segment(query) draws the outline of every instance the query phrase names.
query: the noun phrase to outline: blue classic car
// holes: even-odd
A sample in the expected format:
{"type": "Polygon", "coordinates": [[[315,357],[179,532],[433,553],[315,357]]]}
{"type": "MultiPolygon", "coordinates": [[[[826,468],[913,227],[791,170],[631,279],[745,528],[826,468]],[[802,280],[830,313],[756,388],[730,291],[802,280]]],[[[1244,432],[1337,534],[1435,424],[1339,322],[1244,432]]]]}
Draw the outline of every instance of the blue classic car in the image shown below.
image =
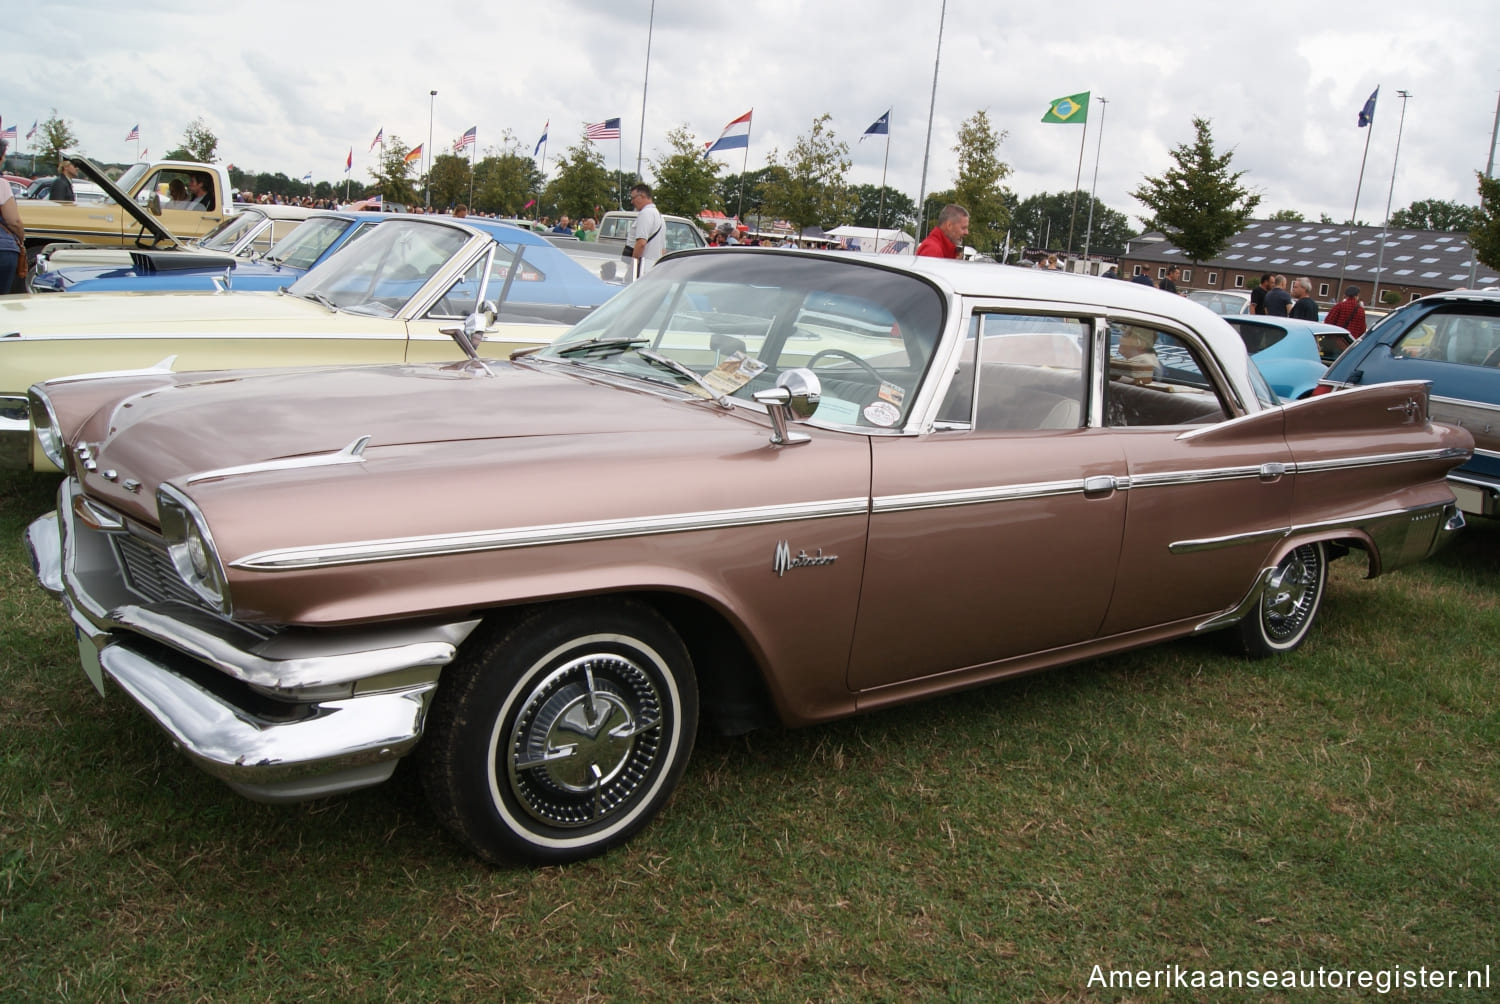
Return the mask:
{"type": "Polygon", "coordinates": [[[1350,333],[1341,327],[1324,323],[1259,315],[1225,315],[1224,320],[1239,333],[1258,368],[1281,399],[1291,401],[1311,396],[1328,366],[1353,341],[1350,333]]]}
{"type": "Polygon", "coordinates": [[[1463,511],[1477,516],[1500,517],[1500,290],[1466,291],[1461,290],[1422,297],[1387,316],[1337,360],[1320,383],[1318,393],[1371,384],[1411,380],[1430,381],[1431,419],[1466,428],[1473,434],[1476,446],[1472,459],[1451,473],[1448,480],[1463,511]]]}
{"type": "MultiPolygon", "coordinates": [[[[181,251],[131,250],[128,264],[60,266],[35,276],[31,283],[32,292],[78,292],[215,290],[217,281],[226,281],[235,289],[269,291],[288,286],[315,265],[387,216],[378,212],[323,212],[309,215],[257,258],[248,253],[234,257],[190,253],[181,251]]],[[[260,210],[252,206],[226,220],[226,224],[242,217],[253,218],[260,210]]]]}

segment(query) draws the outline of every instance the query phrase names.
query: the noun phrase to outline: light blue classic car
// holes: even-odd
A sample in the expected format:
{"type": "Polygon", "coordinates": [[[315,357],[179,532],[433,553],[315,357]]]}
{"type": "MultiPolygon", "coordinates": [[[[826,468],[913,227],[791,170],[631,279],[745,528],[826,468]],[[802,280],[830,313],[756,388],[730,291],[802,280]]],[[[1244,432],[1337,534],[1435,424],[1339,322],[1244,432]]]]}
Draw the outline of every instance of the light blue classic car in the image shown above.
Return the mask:
{"type": "Polygon", "coordinates": [[[1297,400],[1310,396],[1329,365],[1353,340],[1349,332],[1340,326],[1289,318],[1279,318],[1261,315],[1225,315],[1224,320],[1239,333],[1254,362],[1278,396],[1285,401],[1297,400]]]}
{"type": "MultiPolygon", "coordinates": [[[[85,264],[52,268],[37,275],[31,281],[32,292],[77,292],[213,290],[222,281],[237,289],[269,291],[288,286],[315,265],[388,216],[378,212],[323,212],[309,215],[276,242],[259,250],[247,245],[243,250],[205,246],[209,253],[196,253],[190,250],[131,250],[128,264],[85,264]]],[[[241,220],[253,220],[262,215],[259,207],[249,207],[227,219],[221,230],[241,220]]]]}

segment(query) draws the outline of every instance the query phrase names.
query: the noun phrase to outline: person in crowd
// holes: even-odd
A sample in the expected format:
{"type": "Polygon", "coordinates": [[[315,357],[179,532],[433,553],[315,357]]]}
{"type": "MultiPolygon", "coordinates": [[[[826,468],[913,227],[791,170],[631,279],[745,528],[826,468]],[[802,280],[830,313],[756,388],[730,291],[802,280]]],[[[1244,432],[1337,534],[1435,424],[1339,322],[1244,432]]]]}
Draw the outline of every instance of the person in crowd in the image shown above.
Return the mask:
{"type": "Polygon", "coordinates": [[[1273,277],[1272,286],[1265,296],[1263,305],[1265,313],[1269,316],[1278,317],[1288,317],[1291,305],[1291,298],[1287,291],[1286,276],[1277,274],[1273,277]]]}
{"type": "Polygon", "coordinates": [[[1358,339],[1367,331],[1365,311],[1359,298],[1360,288],[1351,284],[1344,291],[1344,297],[1328,311],[1325,319],[1326,323],[1340,326],[1348,330],[1353,337],[1358,339]]]}
{"type": "Polygon", "coordinates": [[[915,253],[919,256],[956,259],[962,256],[963,241],[969,230],[969,211],[961,205],[949,204],[943,207],[938,216],[937,223],[924,240],[919,244],[915,253]]]}
{"type": "Polygon", "coordinates": [[[459,204],[455,209],[453,215],[458,218],[466,218],[469,214],[468,207],[464,204],[459,204]]]}
{"type": "Polygon", "coordinates": [[[1273,285],[1273,276],[1267,273],[1262,275],[1258,285],[1250,292],[1251,314],[1261,315],[1265,314],[1265,297],[1273,285]]]}
{"type": "Polygon", "coordinates": [[[580,221],[578,226],[573,235],[580,241],[588,242],[593,241],[597,241],[597,225],[595,220],[591,217],[587,217],[580,221]]]}
{"type": "Polygon", "coordinates": [[[562,215],[556,224],[552,227],[551,232],[556,234],[572,236],[574,232],[570,224],[570,218],[566,215],[562,215]]]}
{"type": "Polygon", "coordinates": [[[191,211],[211,212],[214,208],[212,192],[206,176],[200,172],[193,172],[188,175],[188,189],[191,197],[185,208],[191,211]]]}
{"type": "MultiPolygon", "coordinates": [[[[24,228],[12,189],[8,182],[0,179],[0,294],[23,291],[26,260],[25,251],[24,228]]],[[[6,144],[0,140],[0,163],[4,159],[6,144]]]]}
{"type": "Polygon", "coordinates": [[[181,178],[171,178],[168,187],[169,196],[166,208],[175,210],[186,209],[189,202],[189,195],[186,187],[181,178]]]}
{"type": "Polygon", "coordinates": [[[734,232],[734,225],[729,222],[722,222],[716,227],[715,234],[718,244],[725,246],[736,245],[740,243],[734,232]]]}
{"type": "Polygon", "coordinates": [[[1174,294],[1178,294],[1178,289],[1176,283],[1176,279],[1180,276],[1181,272],[1180,266],[1173,264],[1168,267],[1165,276],[1160,280],[1159,287],[1161,290],[1174,294]]]}
{"type": "Polygon", "coordinates": [[[1155,283],[1150,277],[1147,271],[1143,269],[1134,274],[1130,281],[1134,283],[1155,287],[1155,283]]]}
{"type": "Polygon", "coordinates": [[[76,201],[72,181],[78,175],[78,168],[69,160],[65,159],[59,162],[57,175],[50,188],[48,198],[52,201],[76,201]]]}
{"type": "Polygon", "coordinates": [[[630,189],[630,200],[637,214],[631,228],[631,237],[634,243],[633,256],[636,261],[639,275],[643,276],[659,261],[665,249],[664,219],[652,200],[651,187],[644,183],[638,183],[630,189]]]}
{"type": "Polygon", "coordinates": [[[1295,318],[1313,321],[1318,321],[1318,309],[1316,301],[1313,297],[1311,280],[1305,277],[1299,277],[1292,283],[1292,293],[1295,298],[1289,316],[1295,318]]]}
{"type": "Polygon", "coordinates": [[[1111,265],[1102,275],[1103,278],[1114,279],[1119,279],[1120,277],[1118,270],[1116,266],[1111,265]]]}

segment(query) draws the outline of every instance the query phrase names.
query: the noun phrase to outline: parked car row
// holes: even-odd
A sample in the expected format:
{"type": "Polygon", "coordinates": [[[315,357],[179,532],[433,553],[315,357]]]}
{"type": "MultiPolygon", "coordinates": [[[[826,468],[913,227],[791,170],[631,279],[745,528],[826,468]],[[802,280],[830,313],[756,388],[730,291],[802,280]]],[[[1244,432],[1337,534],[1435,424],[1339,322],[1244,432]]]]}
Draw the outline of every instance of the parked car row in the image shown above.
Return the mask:
{"type": "MultiPolygon", "coordinates": [[[[1409,378],[1300,398],[1300,372],[1274,391],[1262,370],[1319,353],[1313,328],[1228,323],[1204,307],[1133,284],[966,262],[753,248],[680,251],[625,288],[536,236],[484,221],[394,215],[314,268],[283,293],[71,294],[22,303],[0,345],[0,416],[64,472],[56,508],[26,533],[40,583],[64,603],[88,680],[132,697],[195,764],[249,797],[282,802],[377,785],[412,755],[436,814],[465,848],[488,860],[566,861],[600,853],[637,835],[666,804],[685,771],[700,717],[731,733],[774,722],[803,726],[1177,637],[1220,631],[1249,656],[1285,654],[1307,639],[1325,597],[1329,561],[1352,554],[1375,576],[1428,556],[1464,526],[1448,476],[1474,456],[1468,429],[1431,420],[1428,384],[1409,378]],[[238,370],[268,362],[337,364],[308,369],[238,370]],[[79,360],[121,372],[78,377],[79,360]]],[[[1454,339],[1446,312],[1433,319],[1424,352],[1447,354],[1454,339]]]]}

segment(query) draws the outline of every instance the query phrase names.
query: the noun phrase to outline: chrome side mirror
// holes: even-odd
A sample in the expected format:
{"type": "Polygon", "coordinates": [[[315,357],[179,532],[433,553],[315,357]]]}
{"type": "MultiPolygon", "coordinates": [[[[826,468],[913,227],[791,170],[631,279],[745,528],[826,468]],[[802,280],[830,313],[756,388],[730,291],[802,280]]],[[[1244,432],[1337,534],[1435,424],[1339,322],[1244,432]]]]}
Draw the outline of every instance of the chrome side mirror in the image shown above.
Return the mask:
{"type": "Polygon", "coordinates": [[[465,317],[461,327],[440,328],[441,333],[449,335],[470,360],[478,360],[477,348],[489,327],[493,324],[497,309],[493,302],[486,300],[481,303],[478,310],[465,317]]]}
{"type": "Polygon", "coordinates": [[[148,208],[150,213],[158,217],[162,216],[163,208],[161,198],[159,193],[153,191],[148,202],[148,208]]]}
{"type": "Polygon", "coordinates": [[[810,441],[808,434],[788,431],[788,419],[805,420],[811,417],[817,409],[821,395],[821,382],[810,369],[798,367],[780,373],[775,388],[754,393],[753,399],[765,405],[773,425],[772,445],[790,445],[810,441]]]}

